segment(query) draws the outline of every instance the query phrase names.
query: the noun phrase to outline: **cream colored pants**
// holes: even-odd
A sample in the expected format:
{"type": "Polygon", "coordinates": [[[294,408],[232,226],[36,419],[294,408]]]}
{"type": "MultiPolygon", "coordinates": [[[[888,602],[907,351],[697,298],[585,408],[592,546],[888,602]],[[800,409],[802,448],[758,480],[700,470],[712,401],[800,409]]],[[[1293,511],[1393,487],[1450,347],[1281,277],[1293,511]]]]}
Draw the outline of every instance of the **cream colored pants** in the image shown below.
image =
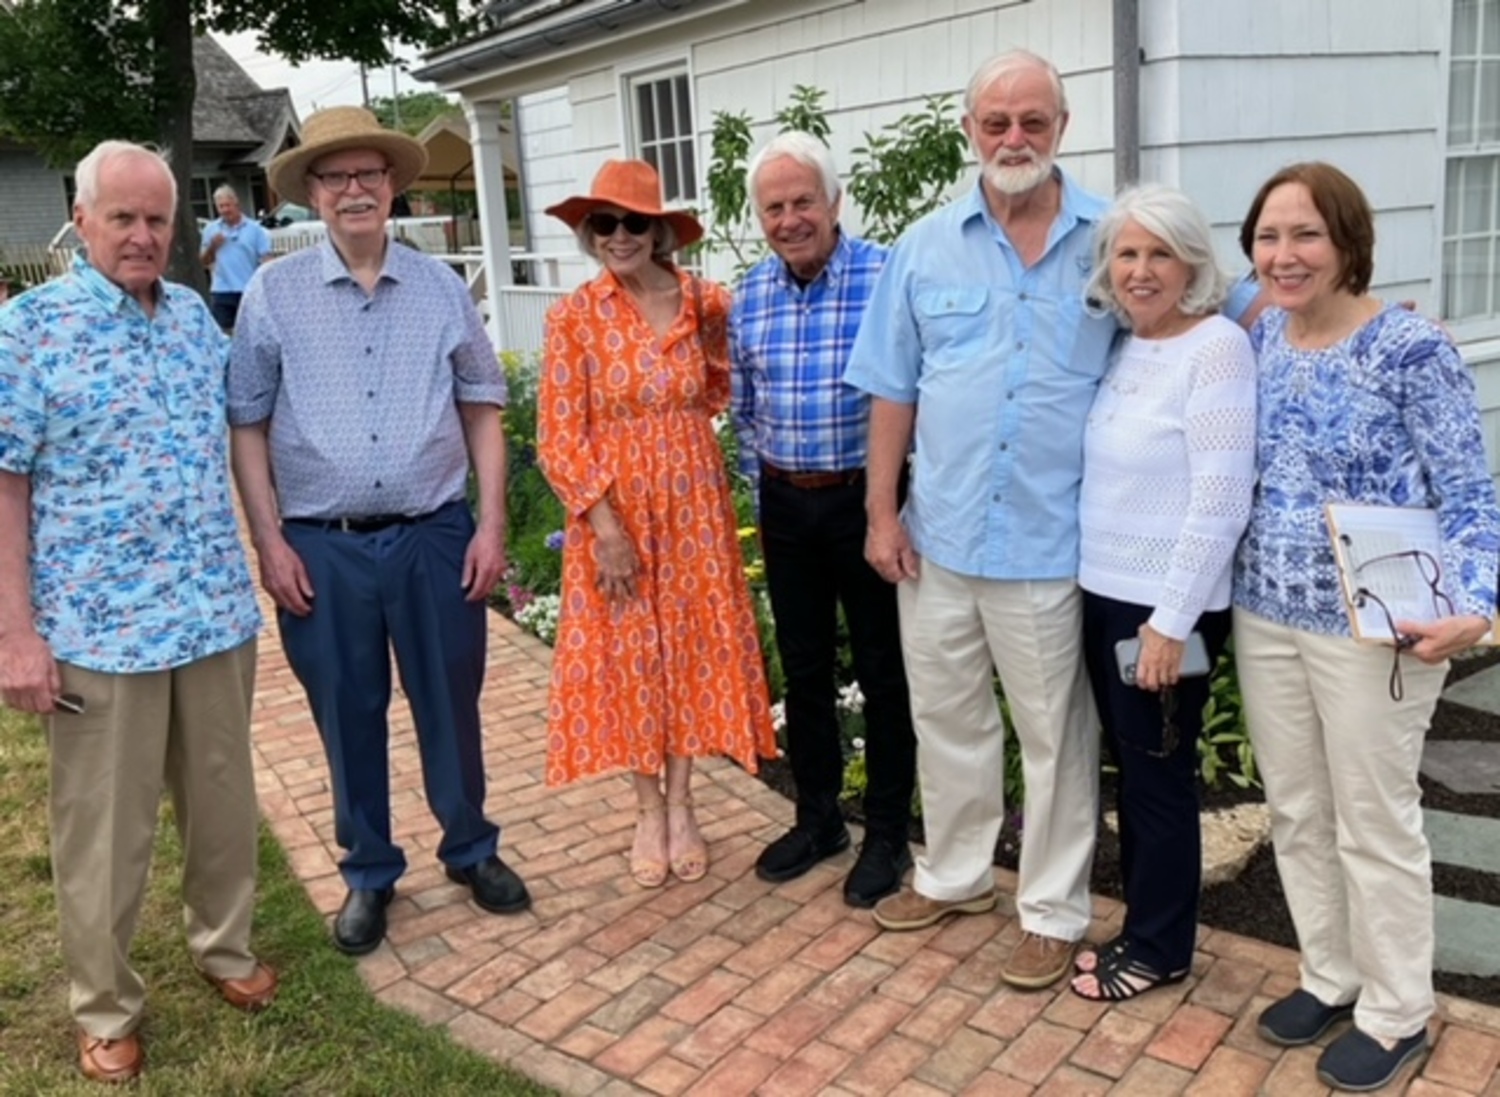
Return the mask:
{"type": "Polygon", "coordinates": [[[1090,919],[1089,873],[1093,856],[1098,788],[1099,733],[1081,650],[1081,592],[1073,581],[990,581],[959,575],[923,559],[919,577],[898,584],[901,634],[918,745],[918,770],[927,843],[916,863],[914,886],[919,894],[938,900],[963,900],[993,888],[993,857],[1003,818],[1004,727],[991,684],[997,669],[1021,751],[1026,790],[1017,905],[1023,930],[1067,940],[1081,939],[1090,919]]]}
{"type": "Polygon", "coordinates": [[[1301,947],[1301,986],[1326,1004],[1357,1002],[1354,1023],[1371,1037],[1402,1038],[1417,1032],[1432,1014],[1433,905],[1429,849],[1424,832],[1417,778],[1424,738],[1448,668],[1401,656],[1405,699],[1396,703],[1389,695],[1392,649],[1278,625],[1238,608],[1234,612],[1234,642],[1239,681],[1256,760],[1265,785],[1278,869],[1301,947]]]}
{"type": "Polygon", "coordinates": [[[169,791],[184,852],[182,887],[188,948],[197,967],[220,978],[246,978],[255,968],[249,947],[257,851],[257,811],[248,731],[257,648],[253,640],[234,649],[171,670],[138,674],[104,674],[62,664],[63,689],[81,695],[87,707],[83,716],[59,712],[47,720],[51,759],[51,847],[64,961],[70,981],[70,1010],[80,1028],[92,1036],[114,1039],[129,1034],[139,1024],[145,985],[129,964],[128,952],[145,889],[163,787],[169,791]]]}

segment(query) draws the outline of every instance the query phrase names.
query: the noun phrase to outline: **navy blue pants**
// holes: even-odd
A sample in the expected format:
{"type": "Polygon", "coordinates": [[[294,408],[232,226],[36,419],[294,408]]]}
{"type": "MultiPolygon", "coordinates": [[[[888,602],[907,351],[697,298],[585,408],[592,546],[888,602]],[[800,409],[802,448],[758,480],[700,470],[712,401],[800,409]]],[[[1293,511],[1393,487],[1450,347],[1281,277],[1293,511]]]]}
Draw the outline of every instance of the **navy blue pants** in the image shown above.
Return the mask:
{"type": "Polygon", "coordinates": [[[776,624],[776,640],[785,676],[788,755],[797,789],[797,824],[821,833],[843,824],[838,805],[844,766],[835,691],[838,609],[842,605],[850,641],[855,676],[864,695],[867,784],[864,800],[867,831],[906,841],[915,774],[915,740],[901,649],[895,587],[880,577],[864,559],[865,519],[863,483],[809,489],[761,476],[760,513],[767,582],[776,624]]]}
{"type": "MultiPolygon", "coordinates": [[[[1149,619],[1153,608],[1122,602],[1084,591],[1085,656],[1091,684],[1105,730],[1105,740],[1118,770],[1117,796],[1124,898],[1127,906],[1123,929],[1135,957],[1166,975],[1190,967],[1195,941],[1202,858],[1197,743],[1202,731],[1202,711],[1208,697],[1209,676],[1182,678],[1176,688],[1175,722],[1179,735],[1178,747],[1167,757],[1152,756],[1163,749],[1164,716],[1160,695],[1122,683],[1114,651],[1116,641],[1136,636],[1140,625],[1149,619]]],[[[1204,613],[1198,623],[1212,662],[1218,659],[1230,630],[1229,610],[1204,613]]]]}
{"type": "Polygon", "coordinates": [[[288,661],[303,686],[325,747],[332,781],[337,842],[347,853],[340,867],[349,888],[376,889],[392,886],[407,866],[403,852],[391,841],[387,713],[391,697],[390,651],[394,648],[399,676],[414,715],[427,802],[444,830],[437,856],[447,865],[463,868],[495,854],[499,829],[484,816],[485,789],[478,704],[484,674],[487,631],[484,602],[465,602],[461,579],[462,560],[475,526],[466,504],[457,501],[420,522],[360,535],[287,522],[283,533],[305,564],[315,593],[312,614],[302,618],[280,610],[277,618],[288,661]]]}
{"type": "Polygon", "coordinates": [[[238,292],[232,293],[213,292],[210,296],[212,316],[225,333],[232,332],[235,326],[243,294],[238,292]]]}

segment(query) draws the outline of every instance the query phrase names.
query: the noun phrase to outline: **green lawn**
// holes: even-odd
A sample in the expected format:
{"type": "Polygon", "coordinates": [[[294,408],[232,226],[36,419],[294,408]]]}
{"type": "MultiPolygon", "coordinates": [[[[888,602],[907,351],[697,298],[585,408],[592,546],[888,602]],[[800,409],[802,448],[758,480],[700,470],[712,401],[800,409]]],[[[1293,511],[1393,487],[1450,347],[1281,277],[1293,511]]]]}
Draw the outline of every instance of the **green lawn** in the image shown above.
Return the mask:
{"type": "MultiPolygon", "coordinates": [[[[456,1045],[446,1034],[377,1004],[359,979],[354,962],[331,948],[324,923],[290,873],[281,849],[262,827],[255,949],[283,975],[280,997],[270,1011],[251,1017],[229,1008],[195,972],[183,944],[179,895],[180,851],[165,806],[149,891],[131,956],[148,984],[148,1008],[141,1031],[147,1052],[146,1078],[126,1092],[181,1095],[282,1094],[547,1094],[551,1091],[456,1045]]],[[[109,1091],[78,1074],[59,953],[47,847],[45,739],[35,721],[0,708],[0,1094],[97,1094],[109,1091]]]]}

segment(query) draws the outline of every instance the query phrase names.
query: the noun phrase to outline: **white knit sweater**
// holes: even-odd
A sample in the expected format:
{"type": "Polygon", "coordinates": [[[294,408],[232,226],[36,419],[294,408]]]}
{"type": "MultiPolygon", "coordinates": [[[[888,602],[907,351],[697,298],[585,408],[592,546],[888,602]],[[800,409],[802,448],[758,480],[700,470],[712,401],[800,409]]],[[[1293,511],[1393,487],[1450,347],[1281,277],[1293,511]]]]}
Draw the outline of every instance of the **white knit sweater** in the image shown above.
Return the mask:
{"type": "Polygon", "coordinates": [[[1129,337],[1120,348],[1100,386],[1088,420],[1080,507],[1081,551],[1079,582],[1086,590],[1117,600],[1153,608],[1150,626],[1167,637],[1184,640],[1203,611],[1228,607],[1233,553],[1248,521],[1255,474],[1256,363],[1247,335],[1234,322],[1212,315],[1181,335],[1159,341],[1129,337]]]}

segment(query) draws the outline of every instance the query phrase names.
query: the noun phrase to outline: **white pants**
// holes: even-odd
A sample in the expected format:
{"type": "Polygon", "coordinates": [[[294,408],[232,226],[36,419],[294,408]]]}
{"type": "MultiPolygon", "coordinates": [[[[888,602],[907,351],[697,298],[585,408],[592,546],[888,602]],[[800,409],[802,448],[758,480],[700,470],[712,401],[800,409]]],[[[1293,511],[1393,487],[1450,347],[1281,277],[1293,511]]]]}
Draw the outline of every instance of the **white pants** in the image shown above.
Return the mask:
{"type": "Polygon", "coordinates": [[[1097,723],[1082,658],[1081,593],[1074,581],[998,581],[961,576],[923,559],[920,577],[898,584],[902,642],[916,733],[926,847],[916,863],[914,890],[929,898],[954,901],[975,897],[993,888],[993,857],[1003,818],[1004,727],[991,682],[997,668],[1021,751],[1026,790],[1017,905],[1023,930],[1067,940],[1081,939],[1090,919],[1089,877],[1095,836],[1099,746],[1097,723]]]}
{"type": "Polygon", "coordinates": [[[1417,777],[1424,738],[1448,668],[1401,656],[1405,699],[1396,703],[1389,695],[1392,649],[1282,626],[1237,608],[1234,613],[1235,658],[1249,729],[1270,812],[1277,865],[1301,948],[1301,987],[1326,1004],[1357,1002],[1355,1024],[1372,1037],[1403,1038],[1421,1029],[1433,1012],[1432,964],[1434,939],[1430,857],[1423,826],[1417,777]]]}

